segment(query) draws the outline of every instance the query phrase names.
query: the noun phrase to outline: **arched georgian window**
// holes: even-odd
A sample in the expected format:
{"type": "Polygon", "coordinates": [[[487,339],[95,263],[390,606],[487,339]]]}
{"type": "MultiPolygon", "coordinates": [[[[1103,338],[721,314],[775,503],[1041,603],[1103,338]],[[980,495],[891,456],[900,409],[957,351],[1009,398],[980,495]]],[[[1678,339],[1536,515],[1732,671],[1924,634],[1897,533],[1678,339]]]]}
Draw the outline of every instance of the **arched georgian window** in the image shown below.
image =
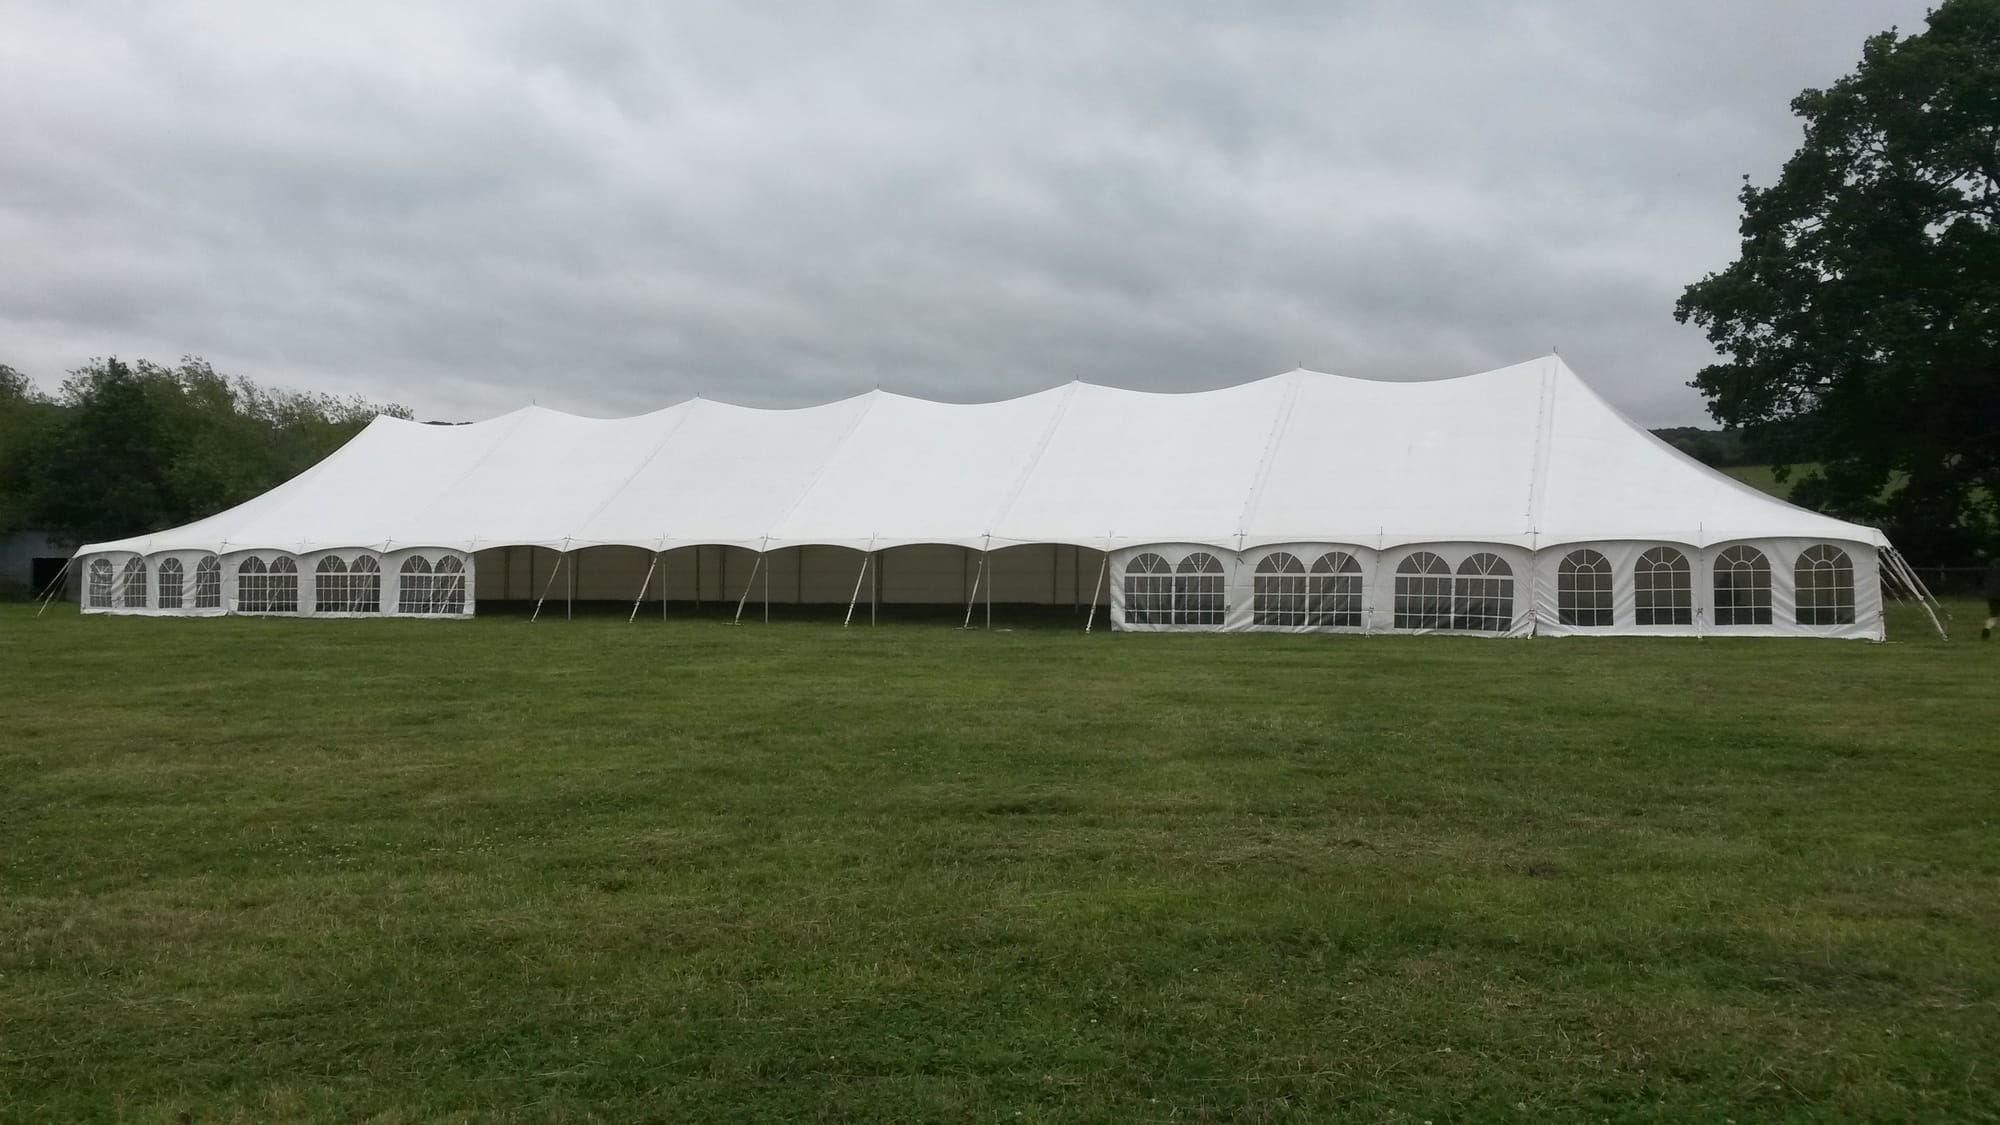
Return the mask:
{"type": "Polygon", "coordinates": [[[95,558],[88,564],[87,581],[87,592],[88,604],[94,608],[110,608],[114,605],[113,594],[114,568],[109,560],[102,558],[95,558]]]}
{"type": "Polygon", "coordinates": [[[1131,625],[1170,624],[1172,620],[1173,582],[1171,568],[1162,556],[1145,552],[1130,559],[1124,569],[1124,622],[1131,625]]]}
{"type": "Polygon", "coordinates": [[[1315,627],[1338,628],[1362,628],[1363,569],[1350,553],[1336,551],[1321,555],[1312,565],[1309,578],[1308,624],[1315,627]]]}
{"type": "Polygon", "coordinates": [[[120,605],[124,608],[144,609],[148,604],[148,573],[146,563],[142,558],[134,557],[126,562],[122,570],[120,582],[120,605]]]}
{"type": "Polygon", "coordinates": [[[288,556],[278,556],[270,565],[270,612],[281,613],[294,613],[298,612],[299,598],[298,572],[295,560],[288,556]]]}
{"type": "Polygon", "coordinates": [[[315,588],[314,593],[315,609],[320,612],[348,612],[350,600],[348,566],[344,559],[330,555],[321,559],[315,567],[315,588]]]}
{"type": "Polygon", "coordinates": [[[1418,551],[1399,562],[1396,573],[1393,624],[1396,629],[1439,629],[1451,627],[1452,581],[1450,566],[1435,553],[1418,551]]]}
{"type": "Polygon", "coordinates": [[[1761,551],[1747,545],[1738,545],[1723,551],[1714,564],[1714,593],[1715,623],[1719,626],[1771,625],[1771,575],[1767,559],[1761,551]]]}
{"type": "Polygon", "coordinates": [[[269,568],[259,557],[251,556],[242,559],[237,566],[238,590],[236,600],[236,611],[244,613],[261,613],[270,611],[271,595],[269,568]]]}
{"type": "Polygon", "coordinates": [[[1454,592],[1454,628],[1462,630],[1504,632],[1513,625],[1513,579],[1509,565],[1497,554],[1481,552],[1470,555],[1459,567],[1454,592]]]}
{"type": "Polygon", "coordinates": [[[1649,549],[1641,555],[1634,567],[1634,610],[1636,626],[1690,626],[1693,620],[1691,567],[1685,554],[1673,548],[1662,546],[1649,549]]]}
{"type": "Polygon", "coordinates": [[[1610,563],[1600,552],[1584,549],[1571,552],[1559,563],[1557,595],[1559,623],[1574,627],[1607,627],[1613,624],[1613,578],[1610,563]]]}
{"type": "Polygon", "coordinates": [[[206,555],[199,560],[196,567],[194,581],[194,609],[216,609],[221,607],[222,601],[221,569],[219,559],[213,555],[206,555]]]}
{"type": "Polygon", "coordinates": [[[1303,626],[1307,620],[1307,579],[1305,567],[1298,558],[1288,553],[1278,552],[1267,556],[1257,564],[1253,578],[1253,620],[1255,625],[1288,627],[1303,626]]]}
{"type": "Polygon", "coordinates": [[[465,611],[466,600],[465,565],[458,557],[447,555],[437,563],[432,581],[432,613],[460,615],[465,611]]]}
{"type": "Polygon", "coordinates": [[[1218,626],[1223,624],[1226,616],[1226,601],[1224,568],[1215,556],[1206,552],[1194,552],[1183,559],[1175,571],[1173,624],[1195,626],[1218,626]]]}
{"type": "Polygon", "coordinates": [[[170,557],[162,560],[158,571],[157,606],[162,609],[182,609],[184,604],[184,564],[177,558],[170,557]]]}
{"type": "Polygon", "coordinates": [[[401,566],[399,588],[398,612],[406,614],[423,614],[431,612],[432,565],[426,557],[418,555],[405,559],[401,566]]]}
{"type": "Polygon", "coordinates": [[[379,613],[381,609],[381,571],[379,562],[373,555],[362,555],[353,561],[347,578],[348,586],[349,612],[364,613],[379,613]]]}
{"type": "Polygon", "coordinates": [[[1853,567],[1849,555],[1839,547],[1824,543],[1808,547],[1795,562],[1796,624],[1821,626],[1853,624],[1855,618],[1855,595],[1853,567]]]}

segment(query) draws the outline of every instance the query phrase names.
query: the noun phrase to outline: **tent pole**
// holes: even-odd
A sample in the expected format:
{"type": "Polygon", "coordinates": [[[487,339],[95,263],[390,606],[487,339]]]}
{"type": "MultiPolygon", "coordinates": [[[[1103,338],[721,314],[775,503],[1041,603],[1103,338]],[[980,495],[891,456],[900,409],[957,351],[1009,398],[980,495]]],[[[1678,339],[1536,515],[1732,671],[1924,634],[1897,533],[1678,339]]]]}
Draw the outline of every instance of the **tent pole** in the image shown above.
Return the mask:
{"type": "Polygon", "coordinates": [[[701,546],[697,544],[694,548],[694,607],[698,615],[701,607],[702,590],[701,559],[701,546]]]}
{"type": "Polygon", "coordinates": [[[1090,633],[1093,627],[1099,592],[1103,587],[1105,576],[1108,571],[1109,549],[1109,540],[1107,540],[1107,546],[1102,559],[1099,575],[1093,589],[1093,595],[1087,619],[1085,633],[1090,633]]]}
{"type": "MultiPolygon", "coordinates": [[[[1939,619],[1934,608],[1942,608],[1896,549],[1891,547],[1878,552],[1878,556],[1887,555],[1893,568],[1899,572],[1898,576],[1911,590],[1919,605],[1923,607],[1942,639],[1949,640],[1946,628],[1939,619]]],[[[1951,617],[1947,609],[1945,618],[1951,617]]]]}
{"type": "MultiPolygon", "coordinates": [[[[566,590],[566,620],[573,620],[573,605],[575,598],[577,583],[577,573],[580,563],[580,559],[576,562],[571,563],[567,571],[566,590]]],[[[564,553],[566,559],[568,553],[567,549],[564,553]]]]}
{"type": "MultiPolygon", "coordinates": [[[[627,624],[633,623],[642,604],[646,593],[650,587],[653,576],[659,564],[660,554],[656,551],[653,555],[651,564],[643,582],[641,590],[635,600],[627,624]]],[[[664,610],[664,595],[661,603],[664,610]]]]}
{"type": "Polygon", "coordinates": [[[872,554],[864,554],[861,565],[843,624],[843,628],[848,627],[851,623],[863,582],[865,581],[869,571],[869,564],[872,554]]]}
{"type": "Polygon", "coordinates": [[[559,553],[557,562],[550,572],[549,578],[540,597],[536,600],[535,608],[531,617],[531,624],[538,620],[543,604],[554,584],[556,577],[564,571],[563,563],[567,553],[559,553]]]}
{"type": "MultiPolygon", "coordinates": [[[[992,597],[993,581],[987,580],[985,590],[985,627],[989,632],[992,628],[992,597]]],[[[982,552],[982,571],[987,567],[987,552],[982,552]]]]}
{"type": "Polygon", "coordinates": [[[873,538],[871,537],[869,549],[864,555],[861,566],[843,625],[843,629],[850,625],[854,614],[862,584],[870,572],[870,563],[873,557],[873,538]]]}
{"type": "MultiPolygon", "coordinates": [[[[977,600],[977,596],[985,565],[985,559],[982,553],[978,569],[972,577],[962,629],[969,629],[971,619],[977,600]]],[[[971,557],[967,548],[967,558],[971,557]]]]}
{"type": "Polygon", "coordinates": [[[761,568],[763,560],[763,553],[759,552],[753,564],[753,572],[746,582],[746,586],[740,598],[732,624],[740,624],[740,619],[747,601],[748,596],[755,584],[758,572],[761,568]]]}
{"type": "MultiPolygon", "coordinates": [[[[873,570],[870,584],[871,602],[871,611],[870,622],[871,628],[877,624],[877,608],[879,603],[881,591],[881,565],[878,560],[873,570]]],[[[870,556],[872,560],[875,554],[871,549],[870,556]]]]}
{"type": "Polygon", "coordinates": [[[64,579],[74,561],[74,555],[66,560],[56,576],[44,591],[41,605],[36,614],[38,618],[42,616],[55,597],[56,593],[62,589],[64,579]]]}

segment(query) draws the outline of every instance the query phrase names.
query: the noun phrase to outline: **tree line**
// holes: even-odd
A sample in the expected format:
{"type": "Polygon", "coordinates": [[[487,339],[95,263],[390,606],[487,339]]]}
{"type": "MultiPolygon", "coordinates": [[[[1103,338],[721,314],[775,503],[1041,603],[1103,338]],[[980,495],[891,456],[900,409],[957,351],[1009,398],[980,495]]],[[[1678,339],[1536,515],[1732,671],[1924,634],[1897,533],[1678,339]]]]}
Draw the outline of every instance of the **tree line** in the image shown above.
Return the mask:
{"type": "Polygon", "coordinates": [[[257,496],[314,465],[347,441],[379,413],[408,419],[407,408],[349,397],[279,390],[218,372],[202,358],[189,356],[174,365],[99,358],[71,372],[55,396],[45,396],[19,371],[0,364],[0,530],[39,529],[70,546],[140,534],[200,519],[257,496]]]}
{"type": "Polygon", "coordinates": [[[1824,89],[1803,90],[1790,104],[1804,125],[1804,141],[1770,186],[1743,185],[1738,260],[1686,288],[1676,308],[1677,319],[1701,326],[1723,359],[1699,372],[1692,384],[1708,398],[1711,416],[1763,446],[1776,466],[1795,466],[1793,502],[1882,527],[1908,556],[1934,562],[1961,561],[1985,551],[2000,554],[2000,0],[1944,0],[1928,15],[1923,33],[1905,36],[1893,28],[1866,41],[1857,70],[1824,89]]]}

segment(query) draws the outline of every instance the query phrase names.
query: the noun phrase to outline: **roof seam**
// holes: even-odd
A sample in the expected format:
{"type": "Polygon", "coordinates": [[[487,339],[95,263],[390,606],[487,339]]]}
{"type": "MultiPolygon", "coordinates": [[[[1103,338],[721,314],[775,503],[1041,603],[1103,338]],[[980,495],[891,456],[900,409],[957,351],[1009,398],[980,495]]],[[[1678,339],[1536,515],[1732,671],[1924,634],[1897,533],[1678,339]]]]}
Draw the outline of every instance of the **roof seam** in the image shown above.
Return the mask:
{"type": "MultiPolygon", "coordinates": [[[[413,521],[420,522],[426,516],[454,490],[493,457],[514,433],[524,424],[529,412],[523,409],[515,413],[513,425],[500,435],[461,473],[435,494],[429,502],[412,517],[413,521]]],[[[385,546],[391,542],[403,542],[386,535],[381,541],[385,546]]]]}
{"type": "Polygon", "coordinates": [[[1250,524],[1259,505],[1274,462],[1277,449],[1286,430],[1304,380],[1305,373],[1303,367],[1295,370],[1280,402],[1249,492],[1239,516],[1236,534],[1240,545],[1242,538],[1248,534],[1250,524]]]}
{"type": "Polygon", "coordinates": [[[1531,537],[1539,535],[1541,513],[1546,497],[1550,445],[1553,431],[1558,359],[1551,357],[1543,371],[1538,394],[1536,437],[1531,460],[1525,516],[1527,523],[1526,531],[1531,537]]]}
{"type": "Polygon", "coordinates": [[[792,516],[807,497],[811,495],[834,462],[840,457],[864,420],[872,413],[884,394],[878,390],[869,393],[867,402],[849,423],[847,428],[832,446],[805,485],[762,536],[766,545],[792,516]]]}
{"type": "Polygon", "coordinates": [[[1067,385],[1042,434],[1009,492],[989,518],[987,527],[982,530],[990,539],[995,528],[1003,526],[1039,464],[1061,422],[1065,419],[1079,383],[1073,381],[1067,385]]]}
{"type": "Polygon", "coordinates": [[[665,449],[668,443],[694,412],[699,399],[686,400],[686,407],[645,457],[638,462],[622,482],[598,505],[572,526],[572,534],[566,538],[572,541],[578,537],[573,533],[582,531],[598,516],[624,495],[641,473],[656,460],[665,449]]]}

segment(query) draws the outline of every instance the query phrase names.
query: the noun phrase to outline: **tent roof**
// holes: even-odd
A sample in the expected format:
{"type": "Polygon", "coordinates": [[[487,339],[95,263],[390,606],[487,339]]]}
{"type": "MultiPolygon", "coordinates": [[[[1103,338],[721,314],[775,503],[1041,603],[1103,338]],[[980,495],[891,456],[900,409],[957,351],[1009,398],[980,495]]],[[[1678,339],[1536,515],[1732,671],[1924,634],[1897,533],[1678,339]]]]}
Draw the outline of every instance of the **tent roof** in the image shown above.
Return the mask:
{"type": "Polygon", "coordinates": [[[1107,548],[1171,541],[1246,548],[1284,542],[1343,542],[1380,548],[1416,542],[1479,541],[1528,546],[1611,540],[1664,540],[1702,546],[1743,538],[1804,537],[1886,545],[1879,531],[1790,506],[1683,456],[1617,412],[1555,356],[1479,374],[1429,382],[1381,382],[1299,370],[1228,388],[1175,395],[1075,384],[979,406],[939,403],[878,391],[809,408],[765,411],[696,398],[635,418],[591,419],[531,406],[484,422],[445,427],[380,417],[320,465],[240,506],[183,527],[85,547],[79,552],[440,547],[465,550],[526,543],[560,549],[619,543],[650,549],[721,543],[758,549],[809,544],[867,548],[931,542],[983,547],[1046,541],[1107,548]]]}

